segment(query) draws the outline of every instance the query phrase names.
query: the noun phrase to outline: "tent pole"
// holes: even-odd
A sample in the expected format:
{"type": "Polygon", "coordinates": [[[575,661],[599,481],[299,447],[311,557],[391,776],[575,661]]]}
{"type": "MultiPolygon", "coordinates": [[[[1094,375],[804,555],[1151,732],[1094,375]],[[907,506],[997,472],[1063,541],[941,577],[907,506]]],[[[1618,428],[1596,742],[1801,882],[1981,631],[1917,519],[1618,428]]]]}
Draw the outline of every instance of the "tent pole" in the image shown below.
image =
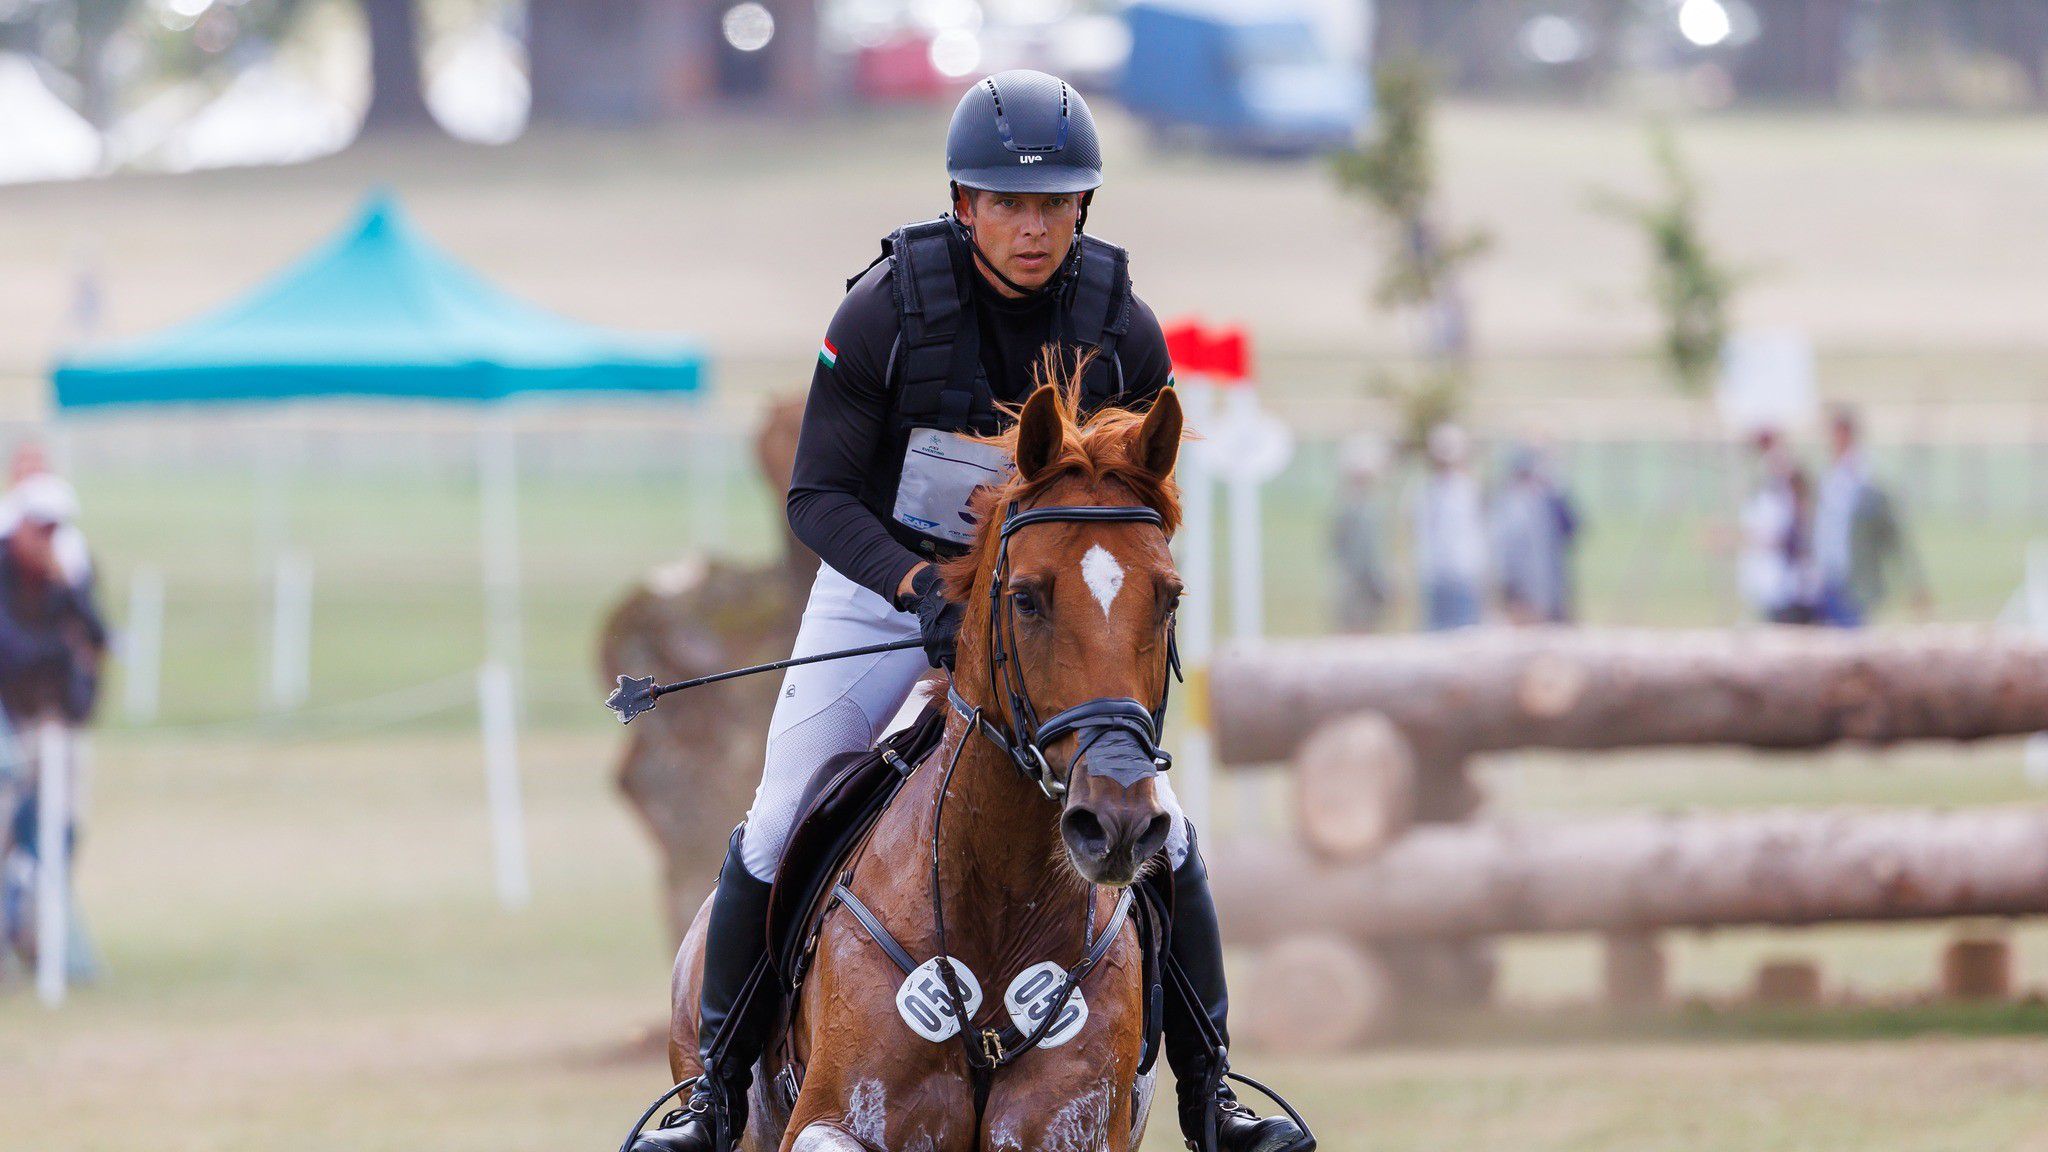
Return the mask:
{"type": "Polygon", "coordinates": [[[516,439],[510,415],[494,410],[486,415],[479,429],[478,456],[481,505],[481,536],[486,608],[486,660],[479,674],[479,712],[485,756],[497,892],[502,906],[511,911],[529,903],[530,885],[518,764],[518,732],[522,710],[521,648],[516,439]]]}
{"type": "Polygon", "coordinates": [[[495,411],[487,415],[478,435],[483,579],[485,586],[487,659],[503,665],[514,680],[514,700],[523,702],[523,671],[519,545],[517,517],[517,464],[515,430],[509,415],[495,411]]]}

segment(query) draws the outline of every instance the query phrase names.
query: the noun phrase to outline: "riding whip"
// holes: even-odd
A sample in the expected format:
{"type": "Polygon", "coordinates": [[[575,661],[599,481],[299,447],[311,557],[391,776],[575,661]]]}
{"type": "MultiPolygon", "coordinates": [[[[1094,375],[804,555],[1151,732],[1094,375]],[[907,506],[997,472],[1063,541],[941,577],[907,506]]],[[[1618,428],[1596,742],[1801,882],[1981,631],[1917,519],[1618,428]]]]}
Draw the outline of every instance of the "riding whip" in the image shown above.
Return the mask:
{"type": "Polygon", "coordinates": [[[616,689],[605,701],[605,706],[617,713],[622,723],[629,723],[637,716],[654,708],[658,699],[670,693],[752,675],[820,662],[922,647],[923,641],[919,636],[900,640],[832,652],[785,659],[704,676],[668,684],[656,685],[652,677],[618,676],[616,689]]]}

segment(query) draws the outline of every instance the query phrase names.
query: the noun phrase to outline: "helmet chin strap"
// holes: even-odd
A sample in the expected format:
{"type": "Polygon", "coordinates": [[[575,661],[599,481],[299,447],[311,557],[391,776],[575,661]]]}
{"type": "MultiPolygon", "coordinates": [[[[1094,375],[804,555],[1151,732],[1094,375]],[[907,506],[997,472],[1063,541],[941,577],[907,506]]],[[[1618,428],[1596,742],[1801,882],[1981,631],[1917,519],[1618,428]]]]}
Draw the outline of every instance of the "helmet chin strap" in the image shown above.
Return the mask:
{"type": "MultiPolygon", "coordinates": [[[[966,241],[978,265],[990,275],[1021,298],[1030,299],[1052,294],[1077,262],[1080,246],[1077,241],[1071,248],[1060,268],[1042,284],[1034,288],[1018,284],[1003,273],[980,247],[973,227],[961,221],[954,215],[954,224],[966,241]]],[[[1093,192],[1083,192],[1076,228],[1076,241],[1085,227],[1088,207],[1093,192]]],[[[958,205],[961,189],[957,182],[949,182],[952,203],[958,205]]]]}

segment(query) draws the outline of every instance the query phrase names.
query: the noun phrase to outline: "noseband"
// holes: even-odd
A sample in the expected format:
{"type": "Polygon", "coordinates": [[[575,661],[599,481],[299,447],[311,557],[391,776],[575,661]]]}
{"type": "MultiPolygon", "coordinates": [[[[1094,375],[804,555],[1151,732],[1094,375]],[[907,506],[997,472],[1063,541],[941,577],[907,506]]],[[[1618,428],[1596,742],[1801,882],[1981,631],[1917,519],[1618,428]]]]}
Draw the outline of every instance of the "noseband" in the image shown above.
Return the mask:
{"type": "Polygon", "coordinates": [[[1152,707],[1130,697],[1100,697],[1065,709],[1040,722],[1024,682],[1013,614],[1004,595],[1009,569],[1008,543],[1018,530],[1039,523],[1142,523],[1164,528],[1163,517],[1154,509],[1137,506],[1051,506],[1024,510],[1014,501],[1005,510],[989,587],[989,691],[991,700],[1001,702],[1005,721],[997,725],[949,687],[949,704],[1006,752],[1020,772],[1052,800],[1062,800],[1068,784],[1056,777],[1042,749],[1064,735],[1077,734],[1077,748],[1071,764],[1127,788],[1171,767],[1171,756],[1160,746],[1170,681],[1181,676],[1173,616],[1165,624],[1170,677],[1163,678],[1158,706],[1152,707]],[[1102,766],[1091,763],[1086,755],[1102,738],[1121,733],[1135,743],[1142,757],[1105,757],[1102,766]]]}

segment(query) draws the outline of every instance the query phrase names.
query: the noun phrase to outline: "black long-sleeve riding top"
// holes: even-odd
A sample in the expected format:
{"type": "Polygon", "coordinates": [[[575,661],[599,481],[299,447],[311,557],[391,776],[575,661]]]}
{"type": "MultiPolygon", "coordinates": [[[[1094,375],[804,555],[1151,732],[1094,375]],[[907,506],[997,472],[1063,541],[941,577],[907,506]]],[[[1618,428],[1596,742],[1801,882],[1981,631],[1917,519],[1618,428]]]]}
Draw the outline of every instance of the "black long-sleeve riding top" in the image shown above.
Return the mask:
{"type": "MultiPolygon", "coordinates": [[[[903,460],[889,458],[893,382],[887,375],[900,324],[891,293],[890,261],[884,260],[864,274],[846,295],[828,327],[810,388],[786,509],[794,533],[828,565],[892,603],[905,575],[923,559],[892,534],[883,514],[861,501],[865,480],[880,470],[900,470],[903,460]]],[[[1052,339],[1058,303],[1049,298],[1018,300],[1000,296],[979,274],[968,276],[980,335],[979,354],[996,401],[1019,403],[1037,383],[1033,374],[1045,345],[1052,339]]],[[[1116,347],[1123,371],[1126,404],[1144,405],[1171,382],[1171,365],[1161,327],[1150,307],[1134,295],[1131,325],[1116,347]]]]}

